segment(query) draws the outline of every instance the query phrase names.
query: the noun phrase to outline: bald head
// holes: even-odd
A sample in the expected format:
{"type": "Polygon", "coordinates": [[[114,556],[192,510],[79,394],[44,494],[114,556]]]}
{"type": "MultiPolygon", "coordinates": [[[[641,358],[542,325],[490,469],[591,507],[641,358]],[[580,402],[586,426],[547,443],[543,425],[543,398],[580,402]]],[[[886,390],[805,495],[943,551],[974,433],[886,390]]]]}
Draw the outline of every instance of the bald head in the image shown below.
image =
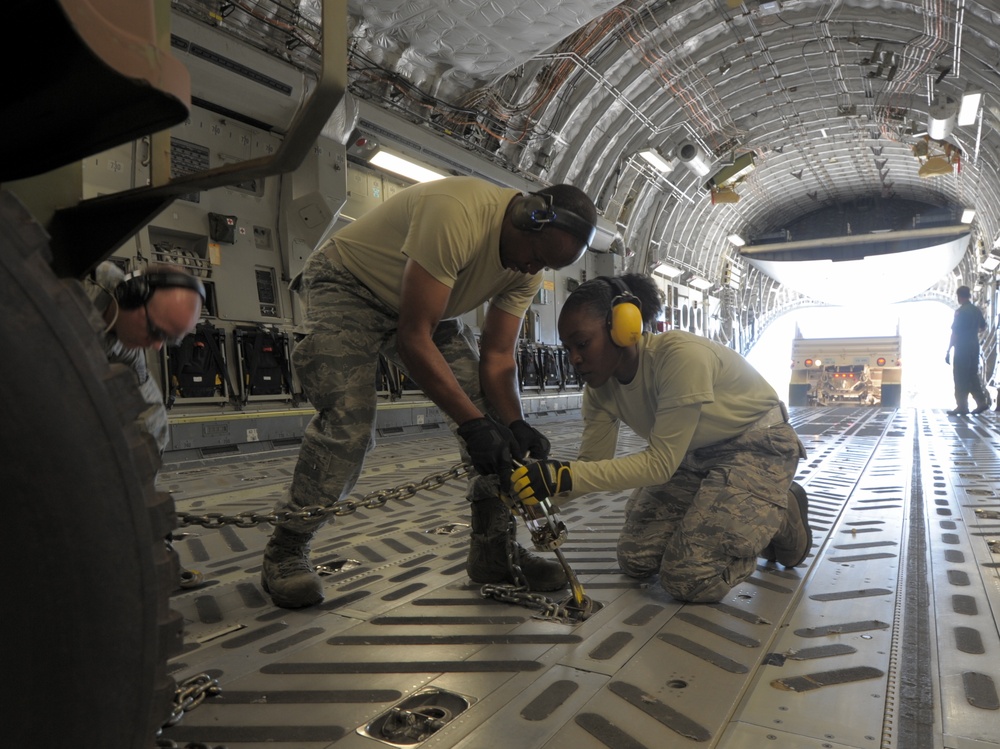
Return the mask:
{"type": "Polygon", "coordinates": [[[190,286],[171,286],[153,287],[143,303],[133,306],[109,307],[108,312],[113,320],[111,329],[125,348],[149,348],[160,349],[166,343],[178,341],[195,329],[201,314],[202,298],[197,285],[190,286]]]}

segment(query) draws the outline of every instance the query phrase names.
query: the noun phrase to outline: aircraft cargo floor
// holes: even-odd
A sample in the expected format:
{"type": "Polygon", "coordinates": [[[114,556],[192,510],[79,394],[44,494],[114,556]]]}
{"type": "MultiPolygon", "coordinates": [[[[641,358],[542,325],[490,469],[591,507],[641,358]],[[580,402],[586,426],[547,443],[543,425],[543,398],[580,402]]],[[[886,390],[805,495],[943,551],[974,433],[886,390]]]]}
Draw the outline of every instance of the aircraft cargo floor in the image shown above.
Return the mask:
{"type": "MultiPolygon", "coordinates": [[[[619,573],[614,550],[627,492],[589,495],[563,508],[569,536],[561,550],[598,610],[583,622],[554,621],[529,608],[484,597],[464,573],[469,531],[464,479],[453,480],[375,509],[362,508],[325,525],[313,543],[313,560],[327,567],[324,604],[306,610],[275,609],[259,584],[260,556],[272,526],[188,525],[174,543],[184,565],[204,573],[204,586],[172,595],[171,604],[185,619],[185,651],[170,664],[177,682],[205,673],[221,688],[163,732],[164,740],[230,747],[374,749],[387,746],[544,749],[656,749],[693,746],[744,749],[1000,747],[1000,413],[953,418],[941,411],[846,408],[792,408],[792,422],[809,451],[797,478],[810,494],[814,550],[803,566],[789,571],[761,561],[756,573],[717,605],[679,605],[653,581],[636,581],[619,573]]],[[[179,514],[267,512],[292,477],[295,448],[236,459],[202,459],[164,465],[158,484],[172,493],[179,514]]],[[[442,472],[458,463],[457,445],[446,429],[423,437],[383,441],[372,453],[356,492],[362,496],[442,472]]],[[[557,458],[574,456],[580,421],[570,419],[543,424],[557,458]]],[[[621,451],[641,450],[640,439],[623,438],[621,451]]],[[[530,548],[528,532],[521,526],[518,538],[530,548]]]]}

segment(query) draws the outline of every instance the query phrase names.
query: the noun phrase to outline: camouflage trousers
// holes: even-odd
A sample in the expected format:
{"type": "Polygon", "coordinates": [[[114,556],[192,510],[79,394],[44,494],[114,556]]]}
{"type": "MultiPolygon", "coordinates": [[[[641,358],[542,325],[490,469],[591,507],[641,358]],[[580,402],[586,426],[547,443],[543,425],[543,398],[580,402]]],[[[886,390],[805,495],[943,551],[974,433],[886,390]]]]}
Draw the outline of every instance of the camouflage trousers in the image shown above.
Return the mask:
{"type": "Polygon", "coordinates": [[[627,502],[625,522],[616,549],[621,570],[632,577],[646,577],[658,573],[664,589],[678,600],[696,602],[717,602],[756,569],[757,557],[780,529],[788,499],[788,492],[798,462],[806,452],[792,427],[783,418],[783,409],[777,414],[763,419],[735,438],[688,452],[669,482],[637,489],[627,502]]]}
{"type": "MultiPolygon", "coordinates": [[[[359,478],[367,453],[374,448],[377,399],[376,384],[379,353],[402,368],[395,346],[399,314],[376,297],[349,272],[323,252],[314,252],[305,265],[299,290],[305,303],[307,334],[293,348],[292,361],[306,396],[317,411],[305,430],[291,485],[274,509],[279,512],[315,505],[327,506],[349,495],[359,478]]],[[[439,324],[432,338],[462,387],[480,410],[487,408],[478,382],[479,352],[473,333],[461,320],[445,320],[439,324]]],[[[324,523],[323,519],[293,520],[283,523],[283,527],[298,533],[313,533],[324,523]]],[[[458,427],[448,418],[452,431],[458,427]]],[[[460,452],[467,457],[460,439],[460,452]]]]}

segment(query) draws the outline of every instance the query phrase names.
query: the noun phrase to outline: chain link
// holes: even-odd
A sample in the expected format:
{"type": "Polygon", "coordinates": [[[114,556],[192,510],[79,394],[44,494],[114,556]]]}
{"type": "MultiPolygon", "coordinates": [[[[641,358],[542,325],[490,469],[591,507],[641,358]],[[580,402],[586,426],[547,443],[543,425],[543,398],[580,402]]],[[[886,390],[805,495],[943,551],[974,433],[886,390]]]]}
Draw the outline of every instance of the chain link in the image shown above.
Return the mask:
{"type": "Polygon", "coordinates": [[[571,612],[570,608],[538,593],[533,593],[521,587],[509,584],[488,584],[481,587],[481,596],[490,598],[507,603],[534,609],[538,611],[537,617],[559,623],[576,624],[580,622],[580,618],[571,612]]]}
{"type": "Polygon", "coordinates": [[[538,610],[537,617],[561,623],[576,624],[581,620],[579,615],[574,614],[571,608],[565,604],[560,604],[541,594],[530,592],[528,582],[517,561],[517,551],[516,534],[517,524],[515,515],[511,512],[508,523],[508,531],[506,539],[506,552],[508,569],[514,582],[510,584],[484,584],[479,591],[484,598],[491,598],[498,601],[538,610]]]}
{"type": "MultiPolygon", "coordinates": [[[[216,512],[197,514],[178,512],[176,516],[179,527],[195,525],[207,528],[218,529],[228,525],[240,528],[249,528],[265,523],[276,524],[294,520],[310,520],[333,516],[345,516],[356,512],[359,508],[376,509],[393,500],[409,499],[420,491],[437,488],[449,481],[464,477],[473,470],[470,464],[460,463],[442,472],[428,475],[419,482],[409,482],[392,488],[373,491],[360,498],[349,497],[328,505],[314,505],[291,511],[260,513],[251,511],[232,515],[216,512]]],[[[555,602],[543,595],[530,592],[528,582],[517,561],[516,516],[510,513],[506,551],[507,563],[514,584],[486,584],[481,589],[482,596],[512,604],[537,609],[540,617],[575,624],[581,618],[574,614],[572,607],[555,602]]]]}
{"type": "MultiPolygon", "coordinates": [[[[328,516],[344,516],[356,512],[359,508],[374,509],[381,507],[391,500],[409,499],[420,491],[437,488],[445,483],[465,476],[473,470],[470,464],[459,463],[445,471],[424,477],[419,483],[409,482],[388,490],[382,489],[374,491],[358,499],[348,498],[327,506],[317,505],[304,507],[297,511],[259,513],[253,511],[230,515],[219,512],[210,512],[199,515],[180,512],[176,513],[178,527],[196,525],[215,530],[229,525],[241,528],[249,528],[265,523],[275,524],[294,519],[316,519],[328,516]]],[[[161,729],[175,725],[183,718],[184,714],[201,704],[207,696],[212,696],[221,692],[218,682],[206,674],[201,674],[187,680],[179,685],[175,693],[172,713],[161,729]]],[[[156,746],[166,749],[180,749],[179,745],[169,739],[157,738],[156,746]]],[[[199,743],[188,743],[184,749],[210,749],[207,745],[199,743]]]]}
{"type": "Polygon", "coordinates": [[[194,525],[216,529],[229,525],[241,528],[249,528],[265,523],[276,524],[294,520],[310,520],[333,516],[344,516],[352,514],[361,508],[376,509],[385,505],[388,501],[409,499],[420,491],[437,488],[449,481],[464,477],[473,470],[470,464],[460,463],[445,471],[427,476],[417,483],[409,482],[390,489],[376,490],[360,498],[349,497],[327,505],[311,505],[295,511],[288,511],[261,513],[251,511],[232,515],[216,512],[197,514],[176,512],[178,526],[183,527],[194,525]]]}
{"type": "MultiPolygon", "coordinates": [[[[174,741],[164,738],[160,735],[163,729],[173,726],[180,722],[185,714],[201,704],[208,697],[220,694],[222,690],[217,680],[206,673],[202,673],[187,679],[177,685],[174,696],[174,702],[170,717],[164,722],[156,738],[156,748],[161,749],[212,749],[208,745],[198,742],[189,742],[182,747],[174,741]]],[[[221,744],[213,749],[225,749],[221,744]]]]}
{"type": "MultiPolygon", "coordinates": [[[[350,497],[328,505],[312,505],[293,511],[261,513],[251,511],[230,515],[219,512],[197,514],[176,512],[178,526],[185,527],[193,525],[217,529],[229,525],[241,528],[250,528],[264,523],[275,524],[295,519],[306,520],[354,514],[359,508],[378,509],[391,500],[409,499],[421,491],[437,488],[449,481],[464,477],[472,471],[472,465],[459,463],[445,471],[426,476],[419,482],[408,482],[387,490],[382,489],[371,492],[358,499],[350,497]]],[[[543,595],[530,592],[528,582],[517,560],[516,517],[512,512],[509,516],[506,543],[507,564],[514,584],[488,584],[481,587],[481,595],[503,602],[536,609],[540,618],[567,623],[575,623],[579,620],[566,605],[555,602],[543,595]]],[[[164,724],[164,728],[177,724],[187,712],[198,706],[209,696],[222,692],[218,682],[206,674],[200,674],[185,681],[178,686],[171,715],[164,724]]],[[[182,749],[179,745],[169,739],[157,738],[156,747],[164,749],[182,749]]],[[[210,749],[206,744],[188,743],[183,749],[210,749]]]]}
{"type": "Polygon", "coordinates": [[[174,697],[174,703],[171,714],[162,727],[169,727],[178,724],[185,714],[199,705],[209,696],[214,696],[222,692],[217,680],[204,673],[186,679],[178,685],[174,697]]]}

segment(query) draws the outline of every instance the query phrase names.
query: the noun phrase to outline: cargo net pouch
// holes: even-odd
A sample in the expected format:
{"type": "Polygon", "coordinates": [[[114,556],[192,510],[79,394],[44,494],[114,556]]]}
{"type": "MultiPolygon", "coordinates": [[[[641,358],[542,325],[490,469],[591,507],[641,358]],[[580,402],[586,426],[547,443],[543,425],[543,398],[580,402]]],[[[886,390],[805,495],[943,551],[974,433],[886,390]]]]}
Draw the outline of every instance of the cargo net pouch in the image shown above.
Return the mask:
{"type": "Polygon", "coordinates": [[[259,327],[237,329],[236,340],[242,364],[242,381],[244,402],[251,396],[270,396],[292,393],[290,372],[286,354],[286,335],[277,330],[259,327]]]}
{"type": "Polygon", "coordinates": [[[225,333],[209,323],[200,323],[193,332],[185,336],[178,346],[170,347],[168,355],[169,378],[171,395],[180,398],[200,398],[229,397],[224,388],[224,379],[226,372],[226,365],[221,353],[225,333]]]}

